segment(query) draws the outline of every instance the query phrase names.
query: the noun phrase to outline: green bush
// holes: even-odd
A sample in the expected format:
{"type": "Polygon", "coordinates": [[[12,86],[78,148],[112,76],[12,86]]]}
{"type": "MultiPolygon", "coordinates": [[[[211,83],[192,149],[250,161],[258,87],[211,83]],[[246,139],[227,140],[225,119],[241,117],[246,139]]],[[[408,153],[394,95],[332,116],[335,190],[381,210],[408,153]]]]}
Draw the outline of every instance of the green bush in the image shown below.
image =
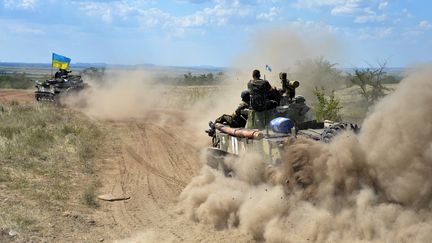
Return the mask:
{"type": "Polygon", "coordinates": [[[316,119],[320,121],[328,120],[335,121],[341,121],[341,116],[340,111],[343,107],[340,105],[340,101],[335,97],[334,92],[330,93],[332,94],[328,96],[325,95],[325,89],[323,88],[319,89],[315,87],[314,94],[316,97],[318,102],[314,105],[313,109],[315,118],[316,119]]]}

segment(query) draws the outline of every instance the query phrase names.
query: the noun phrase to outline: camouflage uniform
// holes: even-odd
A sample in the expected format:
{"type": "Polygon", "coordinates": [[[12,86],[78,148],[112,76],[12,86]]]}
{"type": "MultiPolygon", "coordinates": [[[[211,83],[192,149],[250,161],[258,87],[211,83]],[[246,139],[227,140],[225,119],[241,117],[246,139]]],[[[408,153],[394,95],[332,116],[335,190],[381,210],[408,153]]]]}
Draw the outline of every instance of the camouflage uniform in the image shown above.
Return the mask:
{"type": "Polygon", "coordinates": [[[61,77],[65,76],[67,77],[70,72],[71,71],[68,71],[64,69],[58,69],[60,70],[56,72],[54,78],[56,79],[63,78],[61,77]]]}
{"type": "Polygon", "coordinates": [[[274,100],[275,98],[273,94],[274,92],[269,82],[260,78],[260,74],[259,70],[254,70],[252,75],[253,79],[249,81],[247,86],[250,93],[250,105],[252,110],[260,112],[274,108],[278,105],[278,102],[274,100]]]}
{"type": "Polygon", "coordinates": [[[295,103],[290,104],[289,107],[292,112],[291,116],[288,116],[292,119],[297,123],[300,123],[311,119],[308,117],[307,117],[310,113],[310,107],[305,104],[305,99],[303,96],[299,95],[295,97],[294,102],[295,103]]]}
{"type": "Polygon", "coordinates": [[[225,114],[216,119],[215,122],[216,123],[226,124],[227,125],[234,128],[245,127],[248,115],[249,105],[247,102],[242,101],[232,115],[229,115],[225,114]]]}
{"type": "Polygon", "coordinates": [[[213,137],[215,134],[215,123],[218,123],[227,125],[234,128],[238,128],[245,127],[248,117],[248,113],[250,106],[249,104],[250,100],[250,96],[249,91],[246,90],[241,93],[242,102],[239,105],[235,111],[232,115],[229,115],[225,114],[216,119],[215,122],[210,121],[209,124],[210,129],[209,129],[205,131],[209,136],[213,137]]]}
{"type": "Polygon", "coordinates": [[[267,80],[260,79],[260,73],[258,70],[254,70],[252,75],[253,79],[248,82],[248,88],[250,92],[251,99],[250,104],[251,109],[249,112],[247,124],[247,128],[254,129],[263,129],[268,123],[272,113],[274,113],[274,108],[278,106],[279,95],[278,89],[273,89],[270,84],[267,80]]]}

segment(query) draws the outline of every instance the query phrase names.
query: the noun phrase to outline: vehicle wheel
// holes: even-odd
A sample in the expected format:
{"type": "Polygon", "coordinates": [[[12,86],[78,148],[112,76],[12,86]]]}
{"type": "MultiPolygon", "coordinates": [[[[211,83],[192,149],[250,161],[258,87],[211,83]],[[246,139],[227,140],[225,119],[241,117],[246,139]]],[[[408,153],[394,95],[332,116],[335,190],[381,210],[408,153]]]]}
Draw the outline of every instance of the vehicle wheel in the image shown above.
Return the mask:
{"type": "Polygon", "coordinates": [[[357,124],[349,123],[340,123],[331,126],[325,129],[321,135],[320,140],[326,143],[330,143],[333,139],[333,138],[339,134],[344,131],[351,131],[355,133],[355,134],[359,133],[360,129],[360,128],[357,124]]]}
{"type": "Polygon", "coordinates": [[[225,162],[226,159],[233,159],[237,160],[238,156],[216,148],[211,147],[213,148],[207,148],[206,154],[207,164],[208,166],[212,168],[223,172],[225,176],[229,177],[233,177],[235,175],[234,174],[233,170],[226,165],[225,162]]]}

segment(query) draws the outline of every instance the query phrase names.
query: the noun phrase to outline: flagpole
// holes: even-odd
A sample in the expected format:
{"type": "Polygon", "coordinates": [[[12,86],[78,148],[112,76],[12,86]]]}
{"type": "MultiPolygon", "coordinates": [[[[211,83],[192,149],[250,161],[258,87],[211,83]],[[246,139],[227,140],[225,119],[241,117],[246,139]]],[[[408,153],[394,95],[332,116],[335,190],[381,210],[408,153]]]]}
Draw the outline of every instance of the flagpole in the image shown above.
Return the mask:
{"type": "MultiPolygon", "coordinates": [[[[51,63],[51,79],[53,76],[53,64],[52,65],[51,63]]],[[[53,61],[52,59],[52,63],[54,62],[53,61]]],[[[53,59],[53,55],[52,58],[53,59]]]]}

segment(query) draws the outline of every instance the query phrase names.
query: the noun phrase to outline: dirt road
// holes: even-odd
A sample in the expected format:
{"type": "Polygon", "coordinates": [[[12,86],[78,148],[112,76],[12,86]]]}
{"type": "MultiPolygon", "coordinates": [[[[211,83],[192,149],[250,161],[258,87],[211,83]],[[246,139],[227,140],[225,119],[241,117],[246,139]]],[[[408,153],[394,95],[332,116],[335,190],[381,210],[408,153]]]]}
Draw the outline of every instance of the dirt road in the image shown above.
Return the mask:
{"type": "Polygon", "coordinates": [[[188,129],[185,122],[186,112],[176,111],[153,111],[147,119],[124,122],[114,122],[109,124],[114,139],[112,140],[113,154],[103,166],[102,193],[110,193],[115,196],[132,197],[128,200],[112,202],[102,202],[102,209],[98,213],[98,222],[103,225],[106,233],[110,239],[126,239],[130,241],[130,237],[136,240],[147,242],[159,241],[188,242],[232,242],[238,240],[245,242],[251,239],[236,230],[216,231],[213,227],[193,222],[177,212],[177,200],[180,193],[194,175],[198,173],[201,167],[200,156],[201,148],[188,129]]]}
{"type": "Polygon", "coordinates": [[[8,89],[0,89],[0,101],[9,101],[30,102],[34,100],[34,90],[28,90],[8,89]]]}

